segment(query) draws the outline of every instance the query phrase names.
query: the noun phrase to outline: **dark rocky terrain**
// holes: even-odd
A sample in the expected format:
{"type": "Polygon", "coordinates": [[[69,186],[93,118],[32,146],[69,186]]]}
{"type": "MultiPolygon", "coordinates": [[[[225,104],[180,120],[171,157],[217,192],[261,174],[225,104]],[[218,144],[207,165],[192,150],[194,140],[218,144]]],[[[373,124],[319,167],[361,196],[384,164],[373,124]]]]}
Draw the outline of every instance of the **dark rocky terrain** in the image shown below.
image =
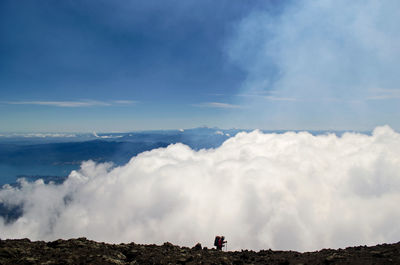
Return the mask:
{"type": "Polygon", "coordinates": [[[282,251],[262,250],[258,252],[245,250],[233,252],[226,252],[203,248],[198,244],[192,248],[181,247],[166,243],[160,246],[155,245],[121,244],[116,245],[112,244],[100,243],[82,238],[77,239],[61,240],[50,242],[38,241],[32,243],[29,239],[9,240],[0,240],[0,264],[108,264],[238,264],[272,264],[287,265],[292,264],[296,265],[329,264],[400,264],[400,242],[395,244],[384,244],[370,247],[361,246],[335,250],[331,249],[324,249],[319,251],[302,253],[291,251],[282,251]]]}

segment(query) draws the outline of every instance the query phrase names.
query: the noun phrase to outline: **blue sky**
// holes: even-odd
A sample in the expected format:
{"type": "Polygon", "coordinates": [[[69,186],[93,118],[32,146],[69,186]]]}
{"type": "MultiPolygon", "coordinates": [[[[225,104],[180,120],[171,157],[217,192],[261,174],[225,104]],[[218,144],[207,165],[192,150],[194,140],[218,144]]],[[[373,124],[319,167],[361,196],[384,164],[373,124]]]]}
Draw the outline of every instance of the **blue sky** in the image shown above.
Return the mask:
{"type": "Polygon", "coordinates": [[[80,1],[22,1],[2,0],[0,6],[0,131],[7,132],[49,131],[53,132],[118,131],[183,128],[202,126],[273,129],[371,129],[378,125],[387,124],[399,130],[400,78],[398,72],[400,58],[399,7],[398,1],[355,1],[350,4],[346,1],[208,1],[121,1],[86,0],[80,1]]]}

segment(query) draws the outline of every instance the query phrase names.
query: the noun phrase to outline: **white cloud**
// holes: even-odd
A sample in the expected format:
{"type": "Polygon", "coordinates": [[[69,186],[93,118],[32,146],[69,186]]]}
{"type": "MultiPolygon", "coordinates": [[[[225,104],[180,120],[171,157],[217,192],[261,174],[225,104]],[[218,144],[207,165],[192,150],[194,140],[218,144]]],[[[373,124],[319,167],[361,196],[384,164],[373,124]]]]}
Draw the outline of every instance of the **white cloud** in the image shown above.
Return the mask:
{"type": "Polygon", "coordinates": [[[295,127],[300,120],[303,127],[334,128],[341,127],[364,128],[366,123],[370,129],[383,122],[399,127],[398,117],[394,114],[399,112],[399,93],[371,93],[369,87],[378,87],[388,90],[396,90],[400,81],[398,72],[400,57],[400,27],[394,26],[400,24],[400,2],[395,0],[379,1],[372,0],[360,1],[331,0],[311,1],[300,0],[287,3],[279,14],[270,11],[258,10],[250,14],[239,22],[227,46],[227,52],[230,59],[248,74],[239,95],[257,95],[263,92],[274,93],[266,98],[268,102],[263,101],[256,97],[243,97],[239,99],[241,104],[249,106],[270,125],[280,127],[289,124],[295,127]],[[379,105],[380,101],[370,102],[384,99],[396,99],[379,105]]]}
{"type": "Polygon", "coordinates": [[[73,171],[62,185],[44,184],[41,180],[34,183],[21,182],[21,188],[4,187],[0,192],[0,202],[10,205],[23,205],[24,214],[12,224],[6,224],[0,218],[0,233],[3,238],[25,238],[49,240],[83,236],[96,240],[111,242],[161,243],[168,241],[177,244],[192,246],[197,242],[210,247],[216,234],[222,234],[227,237],[230,249],[279,249],[312,250],[327,247],[340,247],[398,241],[400,237],[400,228],[397,222],[400,218],[400,135],[388,127],[378,127],[371,136],[349,132],[340,137],[331,134],[316,136],[306,133],[264,134],[259,131],[240,133],[226,141],[220,148],[195,151],[181,143],[139,154],[124,166],[114,168],[109,164],[83,163],[80,171],[73,171]]]}
{"type": "Polygon", "coordinates": [[[374,89],[370,89],[371,94],[372,95],[367,98],[369,100],[377,100],[396,99],[400,99],[400,89],[389,89],[378,88],[374,89]]]}
{"type": "Polygon", "coordinates": [[[289,97],[282,97],[272,95],[277,93],[276,92],[276,91],[266,92],[259,91],[258,93],[242,94],[235,95],[241,97],[259,98],[263,98],[267,100],[276,101],[298,101],[298,99],[297,98],[289,97]]]}
{"type": "Polygon", "coordinates": [[[20,105],[40,105],[47,106],[66,107],[80,107],[101,106],[108,106],[112,104],[100,101],[9,101],[11,102],[6,102],[7,104],[20,105]]]}
{"type": "Polygon", "coordinates": [[[78,136],[76,134],[66,133],[11,133],[13,134],[0,135],[2,137],[15,137],[34,138],[70,138],[78,136]]]}
{"type": "Polygon", "coordinates": [[[118,138],[122,138],[124,136],[122,135],[101,135],[99,136],[94,130],[93,135],[94,137],[104,139],[118,138]]]}
{"type": "Polygon", "coordinates": [[[368,93],[368,87],[374,86],[386,88],[391,88],[398,85],[399,77],[393,69],[397,68],[398,60],[400,56],[400,46],[399,29],[395,26],[400,20],[397,14],[400,9],[400,2],[391,0],[379,2],[373,0],[363,1],[342,1],[324,0],[319,2],[309,1],[299,1],[287,6],[279,17],[272,17],[269,13],[260,11],[252,14],[245,18],[238,27],[236,37],[232,40],[229,53],[232,59],[245,69],[248,73],[247,91],[272,90],[284,97],[316,98],[338,96],[349,97],[353,98],[368,93]],[[279,71],[279,77],[269,75],[271,67],[277,67],[279,71]],[[252,90],[250,86],[255,87],[260,89],[252,90]]]}
{"type": "Polygon", "coordinates": [[[27,134],[22,134],[22,137],[28,138],[32,137],[43,138],[67,138],[76,137],[76,135],[74,134],[56,133],[29,133],[27,134]]]}
{"type": "Polygon", "coordinates": [[[136,103],[135,101],[125,100],[116,100],[111,102],[92,100],[84,100],[80,101],[13,101],[1,102],[5,104],[18,105],[41,105],[45,106],[66,107],[72,107],[70,108],[79,107],[86,107],[101,106],[122,105],[126,105],[136,103]]]}
{"type": "Polygon", "coordinates": [[[229,133],[225,133],[222,131],[219,130],[214,132],[216,133],[214,134],[218,135],[230,137],[230,134],[229,133]]]}
{"type": "Polygon", "coordinates": [[[137,101],[127,100],[114,100],[113,103],[117,104],[128,105],[137,103],[137,101]]]}
{"type": "Polygon", "coordinates": [[[215,102],[204,102],[206,103],[194,104],[193,105],[193,106],[200,107],[215,108],[232,109],[243,108],[242,106],[238,105],[231,104],[227,103],[215,102]]]}
{"type": "Polygon", "coordinates": [[[299,99],[288,97],[281,97],[269,96],[265,96],[266,99],[274,101],[296,101],[299,99]]]}

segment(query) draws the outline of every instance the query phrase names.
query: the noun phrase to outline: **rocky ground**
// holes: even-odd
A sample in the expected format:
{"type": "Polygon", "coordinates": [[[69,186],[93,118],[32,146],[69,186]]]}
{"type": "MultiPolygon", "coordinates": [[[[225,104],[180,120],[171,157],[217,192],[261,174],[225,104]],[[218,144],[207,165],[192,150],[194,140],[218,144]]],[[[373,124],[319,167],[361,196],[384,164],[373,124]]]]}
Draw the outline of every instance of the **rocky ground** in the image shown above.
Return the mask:
{"type": "Polygon", "coordinates": [[[263,250],[258,252],[250,251],[223,252],[212,249],[203,248],[198,244],[192,248],[181,247],[166,243],[160,246],[154,245],[139,245],[134,243],[114,245],[87,240],[86,238],[77,238],[79,239],[61,240],[50,242],[37,241],[32,243],[29,239],[11,240],[0,240],[0,264],[118,264],[243,264],[275,264],[284,265],[295,264],[299,265],[326,264],[400,264],[400,242],[395,244],[386,244],[369,247],[364,246],[352,247],[337,250],[329,249],[313,252],[302,253],[291,251],[281,251],[263,250]]]}

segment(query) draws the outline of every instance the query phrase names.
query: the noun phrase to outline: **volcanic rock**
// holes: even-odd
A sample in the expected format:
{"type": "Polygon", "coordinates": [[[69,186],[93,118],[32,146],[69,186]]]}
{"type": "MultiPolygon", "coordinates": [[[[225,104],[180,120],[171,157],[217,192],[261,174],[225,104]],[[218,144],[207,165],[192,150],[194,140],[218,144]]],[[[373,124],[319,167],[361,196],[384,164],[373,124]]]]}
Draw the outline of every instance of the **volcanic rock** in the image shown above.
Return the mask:
{"type": "Polygon", "coordinates": [[[109,244],[92,241],[85,238],[77,238],[79,239],[59,240],[48,242],[40,241],[32,242],[28,239],[0,240],[0,264],[75,264],[97,264],[102,265],[111,264],[115,265],[152,264],[183,264],[187,265],[196,264],[231,264],[235,265],[252,264],[294,265],[335,264],[357,264],[361,265],[376,264],[400,264],[400,242],[395,244],[384,244],[370,247],[362,246],[336,250],[330,249],[324,249],[319,251],[302,253],[291,251],[281,251],[263,250],[256,252],[247,250],[227,252],[204,248],[198,243],[193,248],[179,247],[167,242],[160,246],[156,245],[141,245],[133,243],[125,244],[109,244]]]}

